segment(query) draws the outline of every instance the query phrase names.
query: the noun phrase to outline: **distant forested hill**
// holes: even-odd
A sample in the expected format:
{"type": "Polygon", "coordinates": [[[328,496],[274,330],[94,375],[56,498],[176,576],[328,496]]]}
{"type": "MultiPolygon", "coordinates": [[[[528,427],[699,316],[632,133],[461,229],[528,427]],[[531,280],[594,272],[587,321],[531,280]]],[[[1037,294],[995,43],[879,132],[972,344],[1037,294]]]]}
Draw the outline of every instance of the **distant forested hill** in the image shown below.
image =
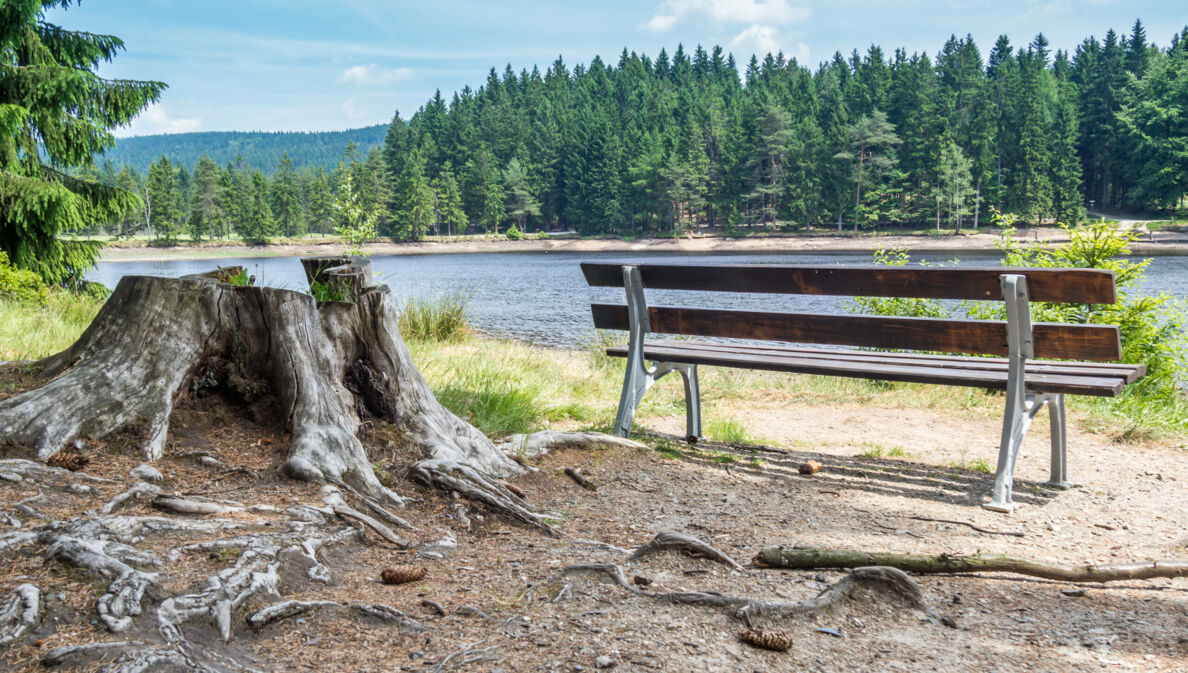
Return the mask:
{"type": "Polygon", "coordinates": [[[297,169],[305,166],[330,168],[342,161],[344,148],[352,141],[358,146],[359,154],[364,157],[371,148],[382,144],[388,125],[384,124],[364,128],[327,132],[202,132],[141,136],[118,139],[117,146],[96,162],[110,159],[117,170],[127,164],[143,175],[152,163],[164,154],[176,165],[192,167],[203,154],[207,154],[221,167],[241,156],[248,166],[272,173],[283,154],[287,152],[297,169]]]}

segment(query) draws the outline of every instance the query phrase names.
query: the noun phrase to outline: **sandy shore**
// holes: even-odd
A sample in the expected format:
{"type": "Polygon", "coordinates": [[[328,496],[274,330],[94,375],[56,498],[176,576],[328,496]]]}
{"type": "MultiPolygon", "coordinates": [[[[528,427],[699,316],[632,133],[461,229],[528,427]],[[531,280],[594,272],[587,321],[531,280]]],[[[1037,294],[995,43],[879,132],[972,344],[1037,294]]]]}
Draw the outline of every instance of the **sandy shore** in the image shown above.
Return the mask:
{"type": "MultiPolygon", "coordinates": [[[[995,250],[999,234],[982,232],[957,235],[906,235],[902,234],[845,236],[822,234],[777,235],[740,238],[712,236],[637,240],[558,238],[513,241],[493,238],[473,238],[403,243],[379,242],[366,245],[368,255],[435,254],[530,252],[610,252],[683,253],[745,252],[765,253],[828,252],[858,252],[897,248],[919,251],[962,251],[995,250]]],[[[343,254],[344,246],[338,242],[310,243],[261,246],[232,245],[220,246],[128,247],[105,247],[100,261],[161,261],[183,259],[210,259],[248,257],[290,257],[343,254]]],[[[1188,254],[1188,234],[1172,232],[1156,232],[1150,240],[1144,240],[1132,246],[1135,254],[1188,254]]],[[[1067,242],[1067,236],[1060,229],[1033,229],[1019,232],[1021,238],[1058,243],[1067,242]]]]}

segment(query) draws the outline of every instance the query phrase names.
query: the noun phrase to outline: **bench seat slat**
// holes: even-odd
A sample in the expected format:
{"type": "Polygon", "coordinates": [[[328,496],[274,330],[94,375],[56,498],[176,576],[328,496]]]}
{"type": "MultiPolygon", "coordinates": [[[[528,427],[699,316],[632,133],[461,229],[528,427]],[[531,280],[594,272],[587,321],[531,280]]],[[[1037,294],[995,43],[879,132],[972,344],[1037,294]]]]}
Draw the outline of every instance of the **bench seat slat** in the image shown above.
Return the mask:
{"type": "MultiPolygon", "coordinates": [[[[724,349],[689,348],[683,344],[660,346],[646,343],[644,351],[647,359],[669,362],[860,378],[998,389],[1006,389],[1008,372],[964,367],[938,367],[935,362],[924,365],[907,363],[893,364],[868,361],[869,352],[855,352],[852,359],[839,356],[841,352],[826,357],[796,351],[763,354],[724,349]]],[[[1108,397],[1119,395],[1126,382],[1126,376],[1044,373],[1032,373],[1028,371],[1027,388],[1036,393],[1061,393],[1108,397]]],[[[607,348],[608,355],[623,357],[628,353],[625,346],[607,348]]]]}
{"type": "MultiPolygon", "coordinates": [[[[655,289],[849,296],[873,296],[944,299],[1001,300],[1000,275],[1018,274],[1027,276],[1031,301],[1109,304],[1117,301],[1113,272],[1097,269],[1047,269],[1000,267],[938,267],[922,268],[869,265],[841,266],[815,266],[760,264],[728,265],[649,264],[637,264],[645,288],[655,289]]],[[[590,286],[623,287],[622,263],[584,262],[580,266],[590,286]]]]}
{"type": "MultiPolygon", "coordinates": [[[[652,306],[648,308],[652,333],[804,343],[819,343],[845,346],[934,351],[964,354],[1008,355],[1006,322],[969,320],[824,314],[806,314],[652,306]]],[[[1121,355],[1119,333],[1115,326],[1048,323],[1035,323],[1032,329],[1036,358],[1117,361],[1121,355]]],[[[594,326],[601,329],[627,330],[629,326],[627,307],[623,305],[592,304],[594,326]]]]}
{"type": "MultiPolygon", "coordinates": [[[[948,368],[965,368],[1007,372],[1010,362],[1004,358],[975,357],[914,353],[836,349],[784,347],[737,343],[719,344],[707,342],[668,340],[647,341],[649,347],[685,348],[710,352],[735,351],[764,355],[800,354],[825,359],[835,359],[893,364],[910,364],[948,368]]],[[[1145,364],[1069,362],[1030,360],[1026,363],[1026,372],[1094,376],[1120,377],[1129,385],[1147,374],[1145,364]]]]}

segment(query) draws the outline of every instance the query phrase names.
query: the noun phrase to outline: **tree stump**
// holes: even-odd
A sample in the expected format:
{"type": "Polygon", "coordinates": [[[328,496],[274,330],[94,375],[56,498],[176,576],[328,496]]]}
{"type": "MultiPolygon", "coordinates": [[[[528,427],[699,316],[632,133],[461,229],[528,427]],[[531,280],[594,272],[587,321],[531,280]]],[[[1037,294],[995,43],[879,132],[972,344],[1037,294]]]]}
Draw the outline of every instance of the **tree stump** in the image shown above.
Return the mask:
{"type": "Polygon", "coordinates": [[[101,438],[120,429],[138,431],[145,460],[157,459],[164,453],[174,401],[203,387],[223,387],[247,398],[267,393],[274,396],[291,436],[289,455],[279,469],[294,479],[331,482],[399,504],[403,499],[379,483],[356,432],[368,415],[391,423],[426,459],[411,472],[423,480],[448,486],[543,528],[552,529],[497,480],[525,471],[480,431],[441,406],[412,360],[399,332],[397,310],[389,287],[373,285],[370,261],[347,258],[313,258],[301,260],[311,283],[326,282],[339,290],[342,301],[317,301],[314,296],[291,290],[226,284],[227,274],[218,272],[179,278],[124,276],[89,328],[71,348],[37,363],[42,386],[0,402],[0,435],[20,452],[44,461],[78,439],[101,438]]]}

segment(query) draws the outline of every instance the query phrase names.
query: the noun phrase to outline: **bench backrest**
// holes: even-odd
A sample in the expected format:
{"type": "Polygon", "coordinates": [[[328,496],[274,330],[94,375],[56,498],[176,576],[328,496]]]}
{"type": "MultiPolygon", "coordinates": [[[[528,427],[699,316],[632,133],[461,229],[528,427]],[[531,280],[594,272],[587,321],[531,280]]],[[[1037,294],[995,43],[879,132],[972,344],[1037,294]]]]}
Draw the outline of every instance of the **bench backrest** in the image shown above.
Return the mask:
{"type": "MultiPolygon", "coordinates": [[[[678,290],[1008,301],[1008,314],[1017,313],[1003,294],[1009,283],[1024,309],[1028,301],[1109,304],[1116,300],[1113,272],[1092,269],[954,268],[913,268],[878,266],[825,267],[758,264],[710,266],[655,264],[630,265],[586,262],[580,265],[590,286],[623,287],[630,293],[623,267],[630,266],[638,271],[640,301],[643,288],[678,290]]],[[[1011,352],[1008,321],[990,321],[827,314],[783,313],[656,306],[648,306],[649,332],[668,334],[1005,356],[1011,352]]],[[[1104,361],[1119,360],[1121,353],[1119,334],[1115,326],[1050,323],[1031,324],[1026,310],[1016,317],[1026,357],[1104,361]]],[[[596,328],[628,330],[631,322],[627,305],[593,304],[592,311],[596,328]]]]}

